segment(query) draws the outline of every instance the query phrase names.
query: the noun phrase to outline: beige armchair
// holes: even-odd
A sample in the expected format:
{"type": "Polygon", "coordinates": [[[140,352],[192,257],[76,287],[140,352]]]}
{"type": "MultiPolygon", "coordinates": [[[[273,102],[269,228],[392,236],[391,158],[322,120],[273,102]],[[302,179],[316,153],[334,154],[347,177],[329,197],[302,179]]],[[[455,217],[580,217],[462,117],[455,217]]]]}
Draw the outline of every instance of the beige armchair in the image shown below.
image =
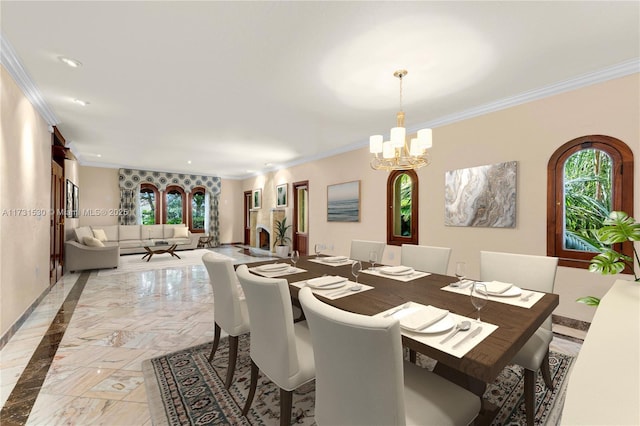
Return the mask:
{"type": "Polygon", "coordinates": [[[113,244],[108,244],[103,247],[91,247],[77,242],[77,241],[70,240],[65,242],[65,270],[68,272],[73,272],[93,269],[112,268],[117,268],[120,253],[120,249],[117,243],[113,244]]]}

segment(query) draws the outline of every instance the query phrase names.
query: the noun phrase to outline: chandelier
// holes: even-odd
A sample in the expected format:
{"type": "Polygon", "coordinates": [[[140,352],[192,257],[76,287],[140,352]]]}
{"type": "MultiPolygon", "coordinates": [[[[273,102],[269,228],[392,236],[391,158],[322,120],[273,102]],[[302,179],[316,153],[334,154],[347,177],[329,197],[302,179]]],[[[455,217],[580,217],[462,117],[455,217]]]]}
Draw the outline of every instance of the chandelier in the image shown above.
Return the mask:
{"type": "Polygon", "coordinates": [[[430,157],[426,150],[432,147],[432,129],[426,129],[418,130],[416,138],[412,138],[408,144],[406,138],[406,130],[404,126],[404,121],[405,115],[402,108],[402,80],[407,74],[408,70],[396,70],[393,75],[399,79],[400,83],[400,110],[397,114],[397,126],[390,129],[390,140],[384,141],[383,135],[374,135],[370,137],[370,152],[372,156],[370,164],[374,170],[383,170],[387,171],[396,170],[418,169],[431,163],[430,157]]]}

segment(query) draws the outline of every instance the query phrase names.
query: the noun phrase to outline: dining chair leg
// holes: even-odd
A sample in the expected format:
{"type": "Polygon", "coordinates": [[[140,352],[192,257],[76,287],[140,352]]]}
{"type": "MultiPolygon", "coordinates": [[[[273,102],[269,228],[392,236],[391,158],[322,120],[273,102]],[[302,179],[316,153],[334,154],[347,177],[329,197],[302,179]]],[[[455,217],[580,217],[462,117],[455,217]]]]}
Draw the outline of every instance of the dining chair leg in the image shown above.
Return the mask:
{"type": "Polygon", "coordinates": [[[291,420],[292,401],[292,397],[293,391],[287,391],[281,388],[280,391],[280,426],[290,426],[291,420]]]}
{"type": "Polygon", "coordinates": [[[547,349],[547,351],[544,358],[542,362],[541,369],[543,379],[548,389],[552,390],[553,388],[553,382],[551,377],[549,359],[549,352],[547,349]]]}
{"type": "Polygon", "coordinates": [[[536,372],[528,369],[524,369],[525,380],[524,381],[524,386],[525,406],[527,426],[534,426],[535,410],[535,394],[536,376],[536,372]]]}
{"type": "Polygon", "coordinates": [[[227,374],[225,382],[225,388],[229,389],[232,381],[236,365],[237,356],[238,348],[238,343],[239,339],[238,336],[229,336],[229,358],[228,365],[227,374]]]}
{"type": "Polygon", "coordinates": [[[216,323],[214,323],[214,339],[211,353],[208,359],[209,362],[212,362],[215,353],[219,344],[221,332],[221,330],[220,326],[216,323]]]}
{"type": "Polygon", "coordinates": [[[416,363],[416,351],[412,349],[409,349],[409,361],[414,364],[416,363]]]}
{"type": "Polygon", "coordinates": [[[252,359],[251,364],[251,369],[250,388],[245,405],[242,412],[243,416],[246,416],[251,405],[254,397],[257,385],[259,369],[252,359]]]}

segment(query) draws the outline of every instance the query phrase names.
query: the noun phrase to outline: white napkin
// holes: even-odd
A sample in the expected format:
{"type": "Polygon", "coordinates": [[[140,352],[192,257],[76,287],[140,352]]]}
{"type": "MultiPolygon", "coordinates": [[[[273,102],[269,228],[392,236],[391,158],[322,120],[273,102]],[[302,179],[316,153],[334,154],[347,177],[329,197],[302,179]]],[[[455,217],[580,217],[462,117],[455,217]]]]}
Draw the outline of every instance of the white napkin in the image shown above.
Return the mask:
{"type": "Polygon", "coordinates": [[[420,330],[434,324],[444,318],[450,311],[442,309],[429,305],[427,305],[401,318],[400,321],[401,326],[407,329],[419,331],[420,330]]]}
{"type": "Polygon", "coordinates": [[[348,279],[340,276],[324,276],[322,277],[315,278],[307,280],[307,284],[312,287],[319,288],[332,285],[338,283],[346,281],[348,279]]]}
{"type": "Polygon", "coordinates": [[[404,274],[406,273],[413,272],[413,268],[406,266],[401,266],[391,266],[380,268],[380,272],[385,274],[396,275],[404,274]]]}
{"type": "Polygon", "coordinates": [[[488,295],[489,294],[502,294],[509,290],[514,285],[510,283],[506,283],[498,281],[492,281],[490,282],[486,282],[484,283],[486,287],[488,295]]]}
{"type": "Polygon", "coordinates": [[[348,257],[344,256],[334,256],[332,257],[327,257],[321,258],[322,261],[332,263],[339,263],[348,260],[348,257]]]}
{"type": "Polygon", "coordinates": [[[261,271],[277,271],[289,268],[290,264],[279,263],[275,263],[273,264],[263,265],[258,267],[257,269],[261,271]]]}

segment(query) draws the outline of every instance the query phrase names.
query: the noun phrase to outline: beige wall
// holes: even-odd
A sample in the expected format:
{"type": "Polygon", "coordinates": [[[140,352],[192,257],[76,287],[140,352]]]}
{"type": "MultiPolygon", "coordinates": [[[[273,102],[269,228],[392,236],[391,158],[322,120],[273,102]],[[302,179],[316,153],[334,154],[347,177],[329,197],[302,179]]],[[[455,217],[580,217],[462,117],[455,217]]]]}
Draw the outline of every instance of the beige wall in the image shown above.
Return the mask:
{"type": "MultiPolygon", "coordinates": [[[[548,159],[557,148],[571,139],[588,134],[606,134],[626,142],[635,154],[636,164],[640,154],[640,83],[640,75],[636,74],[499,111],[434,129],[434,146],[431,152],[433,164],[418,171],[419,179],[420,223],[419,236],[420,244],[453,247],[449,273],[456,261],[467,261],[470,277],[479,276],[479,250],[487,250],[546,255],[546,173],[548,159]],[[445,171],[515,160],[518,164],[517,225],[510,229],[459,227],[444,226],[444,179],[445,171]]],[[[332,254],[348,254],[350,239],[385,240],[385,193],[387,173],[370,170],[367,149],[362,149],[244,180],[243,190],[263,188],[263,210],[274,207],[273,195],[276,183],[308,180],[310,189],[310,207],[309,248],[318,242],[328,245],[332,254]],[[326,218],[326,185],[361,179],[361,221],[357,223],[327,223],[326,218]]],[[[591,320],[595,309],[574,302],[577,297],[588,295],[602,296],[616,279],[612,276],[603,276],[583,270],[559,267],[555,288],[562,300],[555,314],[586,321],[591,320]]],[[[399,247],[387,247],[383,262],[396,265],[399,261],[399,247]]],[[[640,201],[638,175],[640,167],[635,167],[635,216],[640,215],[640,201]]]]}
{"type": "Polygon", "coordinates": [[[106,225],[114,225],[118,224],[118,211],[120,200],[120,195],[118,183],[118,169],[79,166],[79,193],[80,215],[79,226],[106,225]]]}
{"type": "Polygon", "coordinates": [[[221,191],[219,203],[220,237],[221,244],[238,243],[243,242],[244,235],[243,232],[244,228],[243,215],[243,205],[242,182],[237,180],[221,179],[221,191]]]}
{"type": "Polygon", "coordinates": [[[51,136],[49,127],[32,106],[4,68],[0,66],[1,115],[0,170],[0,335],[4,335],[19,318],[49,286],[49,226],[51,163],[51,136]]]}

